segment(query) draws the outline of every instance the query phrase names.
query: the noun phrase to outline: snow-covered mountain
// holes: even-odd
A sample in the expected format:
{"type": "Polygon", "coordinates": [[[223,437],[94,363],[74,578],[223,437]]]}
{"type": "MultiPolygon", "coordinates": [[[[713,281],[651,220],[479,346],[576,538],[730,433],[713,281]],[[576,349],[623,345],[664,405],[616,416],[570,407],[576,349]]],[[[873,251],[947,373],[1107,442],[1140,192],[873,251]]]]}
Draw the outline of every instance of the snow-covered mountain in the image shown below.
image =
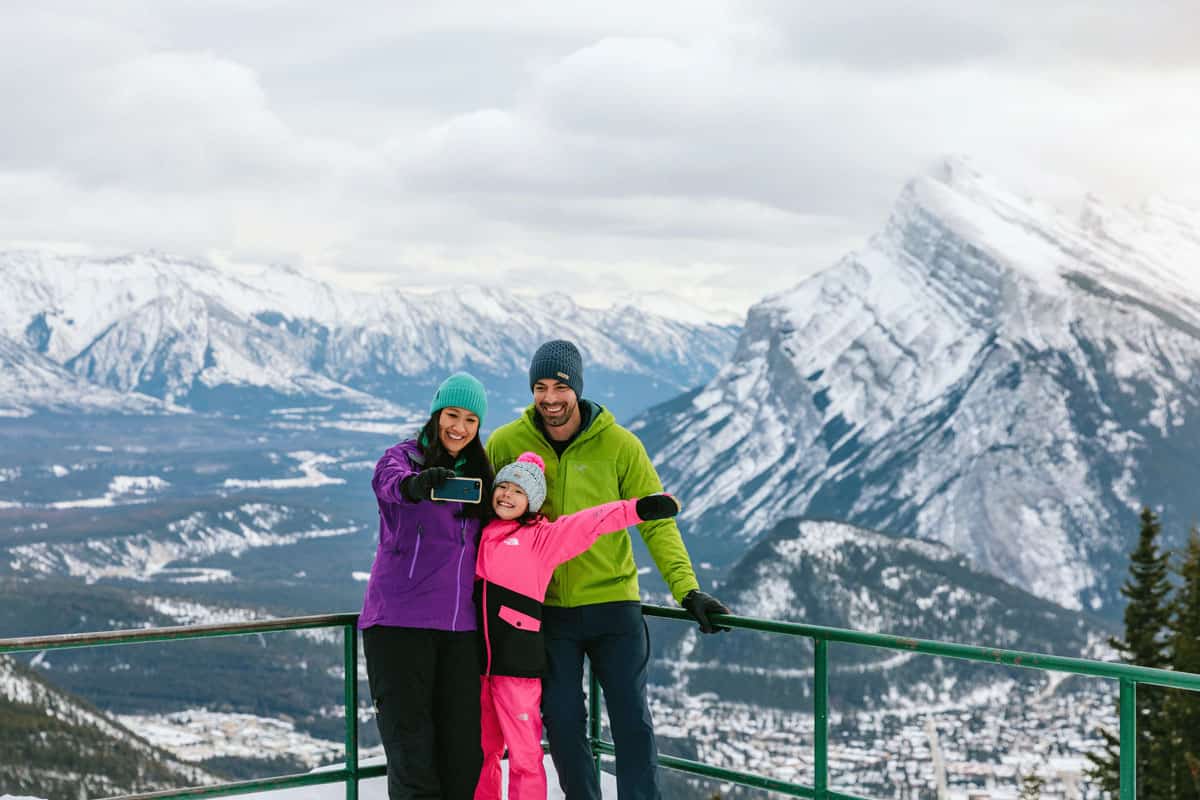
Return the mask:
{"type": "Polygon", "coordinates": [[[5,743],[0,761],[0,788],[6,792],[33,793],[47,797],[97,797],[215,783],[217,779],[202,769],[180,761],[138,737],[118,721],[52,685],[7,657],[0,655],[0,739],[5,743]]]}
{"type": "MultiPolygon", "coordinates": [[[[718,594],[738,615],[1060,655],[1102,657],[1104,624],[1028,593],[978,569],[967,558],[938,543],[882,534],[842,523],[789,518],[776,524],[730,571],[718,594]]],[[[808,709],[811,703],[812,644],[810,639],[742,631],[716,636],[701,636],[692,627],[656,667],[667,669],[660,677],[691,693],[716,692],[725,702],[746,702],[770,707],[808,709]]],[[[840,706],[864,707],[886,697],[893,707],[904,698],[919,704],[953,700],[1001,680],[1045,681],[1044,674],[1019,671],[998,673],[995,667],[888,650],[837,644],[831,645],[831,693],[840,706]]]]}
{"type": "Polygon", "coordinates": [[[46,538],[38,538],[35,531],[12,537],[21,543],[0,547],[0,573],[11,571],[19,575],[58,575],[82,578],[90,583],[102,579],[150,580],[155,578],[191,581],[224,580],[227,576],[220,571],[186,566],[226,553],[238,556],[250,549],[288,546],[304,540],[349,535],[357,530],[351,525],[335,526],[327,515],[317,510],[262,503],[245,503],[222,510],[193,511],[186,516],[149,530],[64,542],[58,531],[45,530],[46,538]]]}
{"type": "Polygon", "coordinates": [[[863,248],[790,290],[753,306],[732,360],[705,387],[649,411],[634,424],[671,488],[682,496],[694,553],[727,564],[779,519],[793,515],[837,519],[896,534],[936,539],[1035,593],[1074,608],[1112,609],[1137,529],[1136,512],[1144,503],[1161,509],[1174,535],[1200,515],[1200,303],[1200,213],[1157,200],[1136,211],[1108,208],[1092,198],[1078,220],[1014,195],[961,161],[951,160],[906,185],[885,228],[863,248]]]}
{"type": "MultiPolygon", "coordinates": [[[[698,310],[692,321],[681,321],[677,306],[668,317],[623,304],[607,309],[583,308],[563,294],[529,295],[472,287],[426,295],[390,289],[373,293],[346,291],[284,267],[263,267],[255,273],[233,272],[156,253],[97,259],[22,251],[0,253],[0,335],[12,341],[0,351],[0,364],[29,362],[39,355],[91,384],[124,394],[140,393],[180,407],[251,409],[262,397],[315,397],[364,403],[375,397],[411,405],[453,369],[470,369],[488,382],[503,407],[528,402],[522,377],[535,346],[550,338],[573,338],[585,353],[587,384],[594,397],[624,414],[694,386],[709,378],[731,353],[738,332],[733,327],[704,321],[698,310]]],[[[0,405],[43,408],[42,395],[14,377],[1,385],[0,405]]],[[[82,393],[63,390],[60,405],[81,398],[82,393]]]]}
{"type": "Polygon", "coordinates": [[[56,412],[77,409],[89,411],[113,411],[129,413],[152,413],[162,410],[162,404],[154,398],[135,392],[119,392],[93,384],[39,353],[0,335],[0,417],[23,417],[40,410],[56,412]]]}

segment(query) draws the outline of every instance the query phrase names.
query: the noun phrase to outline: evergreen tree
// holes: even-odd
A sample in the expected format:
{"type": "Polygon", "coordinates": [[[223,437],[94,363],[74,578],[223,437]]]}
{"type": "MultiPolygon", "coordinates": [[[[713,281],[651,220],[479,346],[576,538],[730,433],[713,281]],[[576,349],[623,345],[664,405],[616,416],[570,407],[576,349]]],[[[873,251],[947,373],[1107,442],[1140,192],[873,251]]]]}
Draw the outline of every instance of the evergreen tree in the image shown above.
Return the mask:
{"type": "MultiPolygon", "coordinates": [[[[1180,583],[1172,608],[1170,650],[1172,669],[1200,674],[1200,531],[1193,527],[1178,571],[1180,583]]],[[[1178,690],[1168,690],[1166,699],[1167,719],[1172,730],[1171,743],[1171,760],[1174,782],[1180,797],[1200,797],[1200,693],[1178,690]]]]}
{"type": "Polygon", "coordinates": [[[1018,800],[1040,800],[1042,791],[1045,787],[1045,779],[1036,772],[1031,772],[1021,776],[1018,800]]]}
{"type": "MultiPolygon", "coordinates": [[[[1124,616],[1124,639],[1110,639],[1110,645],[1116,649],[1125,663],[1157,668],[1170,667],[1168,634],[1171,617],[1169,570],[1169,554],[1160,549],[1158,539],[1161,529],[1156,515],[1148,508],[1143,508],[1138,544],[1131,556],[1130,575],[1120,592],[1127,600],[1124,616]]],[[[1164,714],[1164,689],[1139,684],[1137,693],[1137,793],[1139,797],[1171,800],[1175,797],[1170,759],[1170,729],[1164,714]]],[[[1103,754],[1087,754],[1093,766],[1088,775],[1105,791],[1115,796],[1119,789],[1119,740],[1113,733],[1104,730],[1106,746],[1103,754]]]]}

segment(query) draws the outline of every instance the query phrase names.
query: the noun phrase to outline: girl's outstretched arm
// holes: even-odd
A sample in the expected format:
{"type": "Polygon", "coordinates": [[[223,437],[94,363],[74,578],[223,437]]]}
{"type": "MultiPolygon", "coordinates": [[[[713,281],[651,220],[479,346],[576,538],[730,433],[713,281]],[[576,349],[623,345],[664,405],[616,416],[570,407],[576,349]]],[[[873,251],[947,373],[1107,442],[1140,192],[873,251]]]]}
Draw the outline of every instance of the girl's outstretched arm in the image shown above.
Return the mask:
{"type": "Polygon", "coordinates": [[[636,499],[611,502],[560,517],[553,522],[539,522],[535,536],[534,547],[542,563],[552,568],[586,551],[600,535],[622,530],[642,522],[673,517],[680,511],[680,503],[672,496],[662,492],[636,499]]]}
{"type": "Polygon", "coordinates": [[[638,500],[622,500],[603,504],[560,517],[552,522],[544,520],[536,524],[534,549],[543,565],[551,569],[588,550],[600,535],[620,531],[644,521],[637,515],[636,506],[638,500]]]}

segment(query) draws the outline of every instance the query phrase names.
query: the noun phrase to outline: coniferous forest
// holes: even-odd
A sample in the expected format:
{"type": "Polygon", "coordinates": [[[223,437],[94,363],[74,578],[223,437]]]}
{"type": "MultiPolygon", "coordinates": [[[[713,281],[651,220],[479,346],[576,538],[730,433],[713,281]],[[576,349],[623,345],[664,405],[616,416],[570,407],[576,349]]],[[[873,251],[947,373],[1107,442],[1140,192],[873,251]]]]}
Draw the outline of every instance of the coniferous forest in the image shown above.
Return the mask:
{"type": "MultiPolygon", "coordinates": [[[[1156,513],[1144,507],[1136,546],[1131,553],[1129,574],[1120,592],[1127,602],[1124,614],[1124,635],[1109,641],[1125,663],[1148,667],[1200,673],[1200,531],[1193,527],[1183,551],[1174,554],[1161,546],[1162,525],[1156,513]]],[[[1137,691],[1137,796],[1164,800],[1194,800],[1200,797],[1200,693],[1138,684],[1137,691]]],[[[1090,776],[1115,798],[1119,790],[1119,741],[1116,731],[1102,731],[1107,746],[1103,753],[1088,755],[1092,765],[1090,776]]]]}

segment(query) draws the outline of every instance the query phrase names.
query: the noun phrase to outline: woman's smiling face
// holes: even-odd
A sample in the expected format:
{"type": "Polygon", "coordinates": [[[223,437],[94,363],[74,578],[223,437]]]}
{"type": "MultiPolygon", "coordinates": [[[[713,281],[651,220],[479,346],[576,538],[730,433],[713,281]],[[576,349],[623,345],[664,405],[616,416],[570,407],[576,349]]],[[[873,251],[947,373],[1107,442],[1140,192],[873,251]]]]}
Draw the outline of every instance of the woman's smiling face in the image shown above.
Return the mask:
{"type": "Polygon", "coordinates": [[[497,484],[494,489],[493,496],[493,509],[498,517],[503,520],[515,520],[525,514],[528,509],[528,498],[524,491],[516,484],[505,481],[497,484]]]}
{"type": "Polygon", "coordinates": [[[478,416],[469,410],[458,407],[448,407],[441,410],[438,422],[439,439],[442,445],[451,456],[456,456],[477,436],[480,422],[478,416]]]}

